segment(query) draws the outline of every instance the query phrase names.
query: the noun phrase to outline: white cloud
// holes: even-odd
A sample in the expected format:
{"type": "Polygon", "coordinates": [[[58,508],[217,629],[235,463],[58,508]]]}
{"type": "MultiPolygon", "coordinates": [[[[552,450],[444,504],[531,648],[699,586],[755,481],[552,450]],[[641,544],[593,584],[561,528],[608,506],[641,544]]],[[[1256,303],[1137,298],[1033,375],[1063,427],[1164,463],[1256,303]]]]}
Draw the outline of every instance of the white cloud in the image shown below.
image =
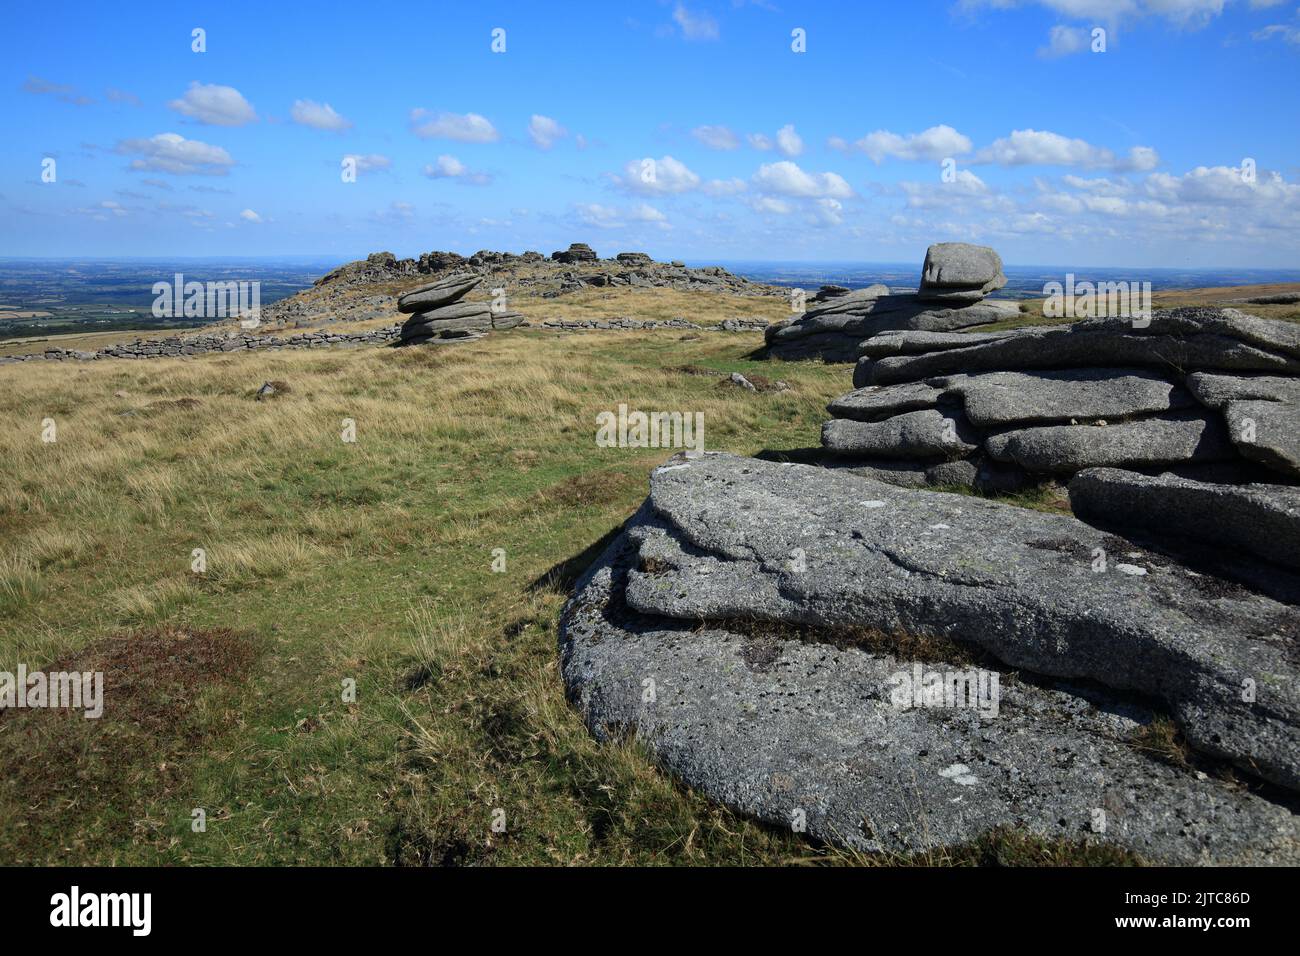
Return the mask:
{"type": "Polygon", "coordinates": [[[581,203],[574,206],[577,216],[584,224],[597,228],[623,228],[630,223],[649,224],[661,229],[671,228],[667,218],[661,211],[644,203],[625,209],[621,209],[597,203],[581,203]]]}
{"type": "Polygon", "coordinates": [[[750,202],[751,208],[760,213],[771,213],[781,215],[786,215],[792,212],[793,208],[789,202],[771,197],[761,196],[755,198],[750,202]]]}
{"type": "Polygon", "coordinates": [[[295,100],[291,110],[291,118],[296,123],[317,129],[331,131],[342,131],[352,127],[352,123],[338,113],[327,103],[323,104],[310,100],[295,100]]]}
{"type": "Polygon", "coordinates": [[[938,161],[968,153],[972,147],[971,140],[951,127],[941,124],[915,134],[901,135],[885,130],[877,130],[857,140],[851,147],[869,156],[878,166],[888,157],[909,161],[938,161]]]}
{"type": "Polygon", "coordinates": [[[463,142],[480,143],[495,142],[501,137],[491,122],[481,115],[473,113],[461,114],[442,112],[435,114],[422,108],[411,110],[410,119],[412,132],[422,138],[444,138],[463,142]]]}
{"type": "Polygon", "coordinates": [[[84,207],[74,208],[69,211],[74,215],[85,216],[101,222],[109,221],[110,217],[122,218],[128,215],[128,210],[120,204],[112,200],[104,200],[91,207],[84,207]]]}
{"type": "Polygon", "coordinates": [[[709,148],[717,150],[733,150],[738,148],[740,144],[739,138],[732,130],[725,126],[703,125],[693,129],[692,134],[694,138],[709,148]]]}
{"type": "Polygon", "coordinates": [[[758,190],[763,193],[802,198],[830,198],[841,199],[853,196],[853,190],[843,178],[834,172],[812,173],[806,172],[793,162],[787,160],[761,166],[754,176],[753,181],[758,190]]]}
{"type": "Polygon", "coordinates": [[[745,191],[748,187],[744,180],[736,178],[726,180],[716,179],[704,183],[702,188],[705,193],[715,196],[724,196],[733,195],[745,191]]]}
{"type": "Polygon", "coordinates": [[[169,132],[156,135],[147,139],[130,139],[119,142],[115,151],[121,154],[138,156],[130,164],[131,170],[153,170],[182,175],[196,174],[203,175],[225,175],[234,164],[232,157],[225,149],[195,140],[188,140],[178,134],[169,132]]]}
{"type": "Polygon", "coordinates": [[[787,124],[780,129],[776,136],[777,149],[786,157],[795,157],[802,153],[804,146],[803,142],[795,130],[793,124],[787,124]]]}
{"type": "Polygon", "coordinates": [[[1080,52],[1088,47],[1089,34],[1083,28],[1060,25],[1051,27],[1047,46],[1038,49],[1038,56],[1045,58],[1058,58],[1080,52]]]}
{"type": "Polygon", "coordinates": [[[629,192],[641,195],[660,195],[685,193],[700,187],[702,179],[682,163],[671,156],[665,155],[657,160],[650,157],[630,161],[625,165],[623,175],[618,181],[620,187],[629,192]]]}
{"type": "Polygon", "coordinates": [[[1300,27],[1276,24],[1267,26],[1255,31],[1251,35],[1254,41],[1266,41],[1277,37],[1290,44],[1300,45],[1300,27]]]}
{"type": "Polygon", "coordinates": [[[486,173],[469,169],[456,157],[444,154],[439,156],[435,163],[426,165],[422,171],[424,176],[434,179],[452,179],[467,185],[487,185],[492,181],[492,177],[486,173]]]}
{"type": "Polygon", "coordinates": [[[391,161],[389,157],[379,154],[350,154],[345,154],[344,159],[350,159],[354,161],[357,173],[385,170],[391,168],[391,161]]]}
{"type": "Polygon", "coordinates": [[[707,13],[692,13],[683,4],[679,3],[674,8],[673,19],[680,29],[683,36],[689,40],[716,40],[719,36],[719,28],[716,20],[707,13]]]}
{"type": "Polygon", "coordinates": [[[762,133],[751,133],[746,136],[747,141],[752,148],[761,151],[769,151],[774,147],[771,138],[762,133]]]}
{"type": "Polygon", "coordinates": [[[530,119],[528,130],[530,137],[536,146],[544,150],[549,150],[559,140],[567,136],[567,131],[555,120],[549,117],[533,114],[530,119]]]}
{"type": "MultiPolygon", "coordinates": [[[[1072,19],[1114,25],[1145,16],[1157,16],[1180,27],[1193,28],[1203,27],[1223,12],[1226,0],[1035,0],[1039,5],[1047,8],[1058,15],[1072,19]]],[[[984,7],[1006,9],[1016,5],[1008,0],[961,0],[960,6],[968,10],[984,7]]]]}
{"type": "Polygon", "coordinates": [[[241,219],[254,224],[262,223],[263,219],[258,213],[251,209],[243,209],[239,215],[241,219]]]}
{"type": "Polygon", "coordinates": [[[203,124],[225,126],[242,126],[256,121],[258,117],[253,107],[238,90],[232,87],[214,84],[203,84],[193,81],[183,97],[168,102],[168,107],[203,124]]]}
{"type": "Polygon", "coordinates": [[[1034,165],[1049,165],[1145,171],[1157,166],[1160,158],[1152,147],[1136,147],[1131,149],[1127,158],[1119,158],[1111,150],[1092,145],[1081,139],[1069,138],[1053,132],[1028,129],[1013,131],[1010,136],[1001,138],[977,152],[972,162],[1005,166],[1034,165]]]}
{"type": "Polygon", "coordinates": [[[1075,189],[1099,195],[1118,195],[1130,193],[1133,187],[1127,181],[1104,178],[1088,179],[1071,174],[1062,177],[1062,182],[1075,189]]]}
{"type": "Polygon", "coordinates": [[[821,198],[816,201],[812,221],[815,225],[826,226],[838,225],[842,223],[842,205],[838,200],[831,198],[821,198]]]}
{"type": "Polygon", "coordinates": [[[667,223],[667,216],[655,208],[643,203],[635,207],[630,212],[630,218],[636,221],[656,223],[667,223]]]}

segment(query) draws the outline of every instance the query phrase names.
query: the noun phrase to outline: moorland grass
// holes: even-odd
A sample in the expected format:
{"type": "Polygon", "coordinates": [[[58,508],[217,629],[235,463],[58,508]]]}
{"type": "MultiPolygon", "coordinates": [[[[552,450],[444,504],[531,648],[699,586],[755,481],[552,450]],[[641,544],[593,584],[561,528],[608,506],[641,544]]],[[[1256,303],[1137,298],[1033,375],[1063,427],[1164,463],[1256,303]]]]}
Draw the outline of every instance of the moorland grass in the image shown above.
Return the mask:
{"type": "MultiPolygon", "coordinates": [[[[649,471],[672,451],[596,447],[596,414],[624,402],[635,409],[704,412],[706,447],[745,455],[815,445],[827,401],[847,389],[849,366],[753,361],[758,334],[592,333],[573,335],[521,331],[453,347],[254,353],[142,362],[42,363],[0,368],[0,666],[109,668],[105,716],[99,722],[43,710],[0,713],[0,764],[27,768],[0,781],[0,862],[8,864],[752,864],[865,861],[740,817],[701,798],[657,770],[635,742],[596,743],[566,701],[557,669],[557,619],[574,579],[644,498],[649,471]],[[722,386],[700,368],[762,374],[792,387],[762,394],[722,386]],[[289,383],[289,393],[255,402],[255,387],[272,378],[289,383]],[[44,418],[56,419],[57,441],[41,442],[44,418]],[[344,418],[355,422],[356,443],[343,442],[344,418]],[[206,571],[194,572],[195,549],[202,549],[206,571]]],[[[962,851],[887,863],[1115,862],[1122,854],[1007,835],[962,851]]]]}

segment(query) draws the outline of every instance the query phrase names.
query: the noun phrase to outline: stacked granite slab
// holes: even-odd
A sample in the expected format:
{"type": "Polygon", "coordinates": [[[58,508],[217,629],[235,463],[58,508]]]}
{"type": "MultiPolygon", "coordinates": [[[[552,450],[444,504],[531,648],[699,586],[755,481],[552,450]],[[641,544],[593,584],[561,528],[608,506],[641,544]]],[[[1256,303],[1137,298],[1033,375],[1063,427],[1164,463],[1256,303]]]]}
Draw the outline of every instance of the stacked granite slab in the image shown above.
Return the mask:
{"type": "Polygon", "coordinates": [[[886,332],[862,343],[852,391],[831,403],[821,442],[836,460],[879,478],[905,484],[965,484],[1001,489],[1070,476],[1091,467],[1121,468],[1237,483],[1256,481],[1290,484],[1300,479],[1300,326],[1251,316],[1236,310],[1187,308],[1156,312],[1145,327],[1126,319],[1094,319],[1068,325],[989,333],[886,332]]]}
{"type": "Polygon", "coordinates": [[[504,310],[494,311],[492,302],[465,302],[460,300],[481,283],[483,276],[463,273],[446,277],[403,293],[398,300],[398,312],[411,315],[400,329],[400,343],[404,345],[431,342],[465,341],[479,338],[491,331],[515,328],[523,319],[523,314],[504,310]]]}
{"type": "MultiPolygon", "coordinates": [[[[846,471],[717,455],[673,459],[652,474],[649,498],[577,586],[561,620],[562,673],[571,699],[600,740],[636,734],[657,763],[694,790],[759,819],[867,853],[925,854],[970,844],[998,832],[1122,847],[1151,862],[1295,864],[1300,857],[1295,791],[1300,790],[1300,614],[1294,604],[1226,581],[1064,514],[1051,514],[976,497],[899,487],[846,471]],[[1151,745],[1156,729],[1171,719],[1192,750],[1182,759],[1162,759],[1151,745]],[[967,696],[920,695],[917,688],[956,685],[953,675],[966,680],[967,696]],[[982,709],[970,700],[975,685],[991,690],[982,709]]],[[[1256,517],[1282,507],[1264,496],[1223,516],[1245,540],[1256,517]]],[[[1295,530],[1289,545],[1265,544],[1274,558],[1295,559],[1295,530]]],[[[1188,503],[1192,492],[1177,490],[1163,514],[1188,503]]],[[[1208,500],[1193,506],[1209,513],[1223,504],[1208,500]]]]}
{"type": "Polygon", "coordinates": [[[917,331],[946,332],[1013,318],[1019,312],[1016,302],[983,299],[1006,283],[999,255],[991,248],[961,243],[940,243],[928,247],[919,287],[916,294],[893,294],[883,283],[852,291],[833,286],[823,287],[800,318],[770,325],[765,333],[768,356],[789,360],[819,358],[825,361],[854,361],[861,341],[888,331],[917,331]]]}
{"type": "Polygon", "coordinates": [[[588,244],[575,242],[570,245],[568,249],[552,253],[551,259],[556,262],[567,264],[598,261],[598,257],[588,244]]]}

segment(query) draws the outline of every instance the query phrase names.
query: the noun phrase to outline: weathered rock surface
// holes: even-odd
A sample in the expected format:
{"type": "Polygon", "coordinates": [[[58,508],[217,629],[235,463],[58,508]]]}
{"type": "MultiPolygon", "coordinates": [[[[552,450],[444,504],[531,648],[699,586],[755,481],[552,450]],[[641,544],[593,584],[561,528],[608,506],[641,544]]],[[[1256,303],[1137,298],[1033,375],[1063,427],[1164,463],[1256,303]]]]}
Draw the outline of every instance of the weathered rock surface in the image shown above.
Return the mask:
{"type": "Polygon", "coordinates": [[[1030,427],[989,436],[984,443],[985,450],[995,460],[1016,464],[1030,472],[1071,474],[1087,467],[1161,466],[1189,462],[1195,463],[1233,460],[1236,454],[1223,422],[1218,417],[1195,412],[1185,412],[1163,417],[1153,417],[1110,425],[1066,425],[1030,427]]]}
{"type": "Polygon", "coordinates": [[[1242,456],[1293,477],[1300,477],[1300,380],[1269,376],[1240,378],[1204,373],[1188,375],[1187,387],[1200,402],[1223,413],[1231,437],[1242,456]]]}
{"type": "Polygon", "coordinates": [[[598,258],[595,252],[585,243],[572,242],[567,250],[554,252],[551,257],[553,261],[564,263],[593,262],[598,258]]]}
{"type": "Polygon", "coordinates": [[[928,247],[923,266],[918,296],[924,300],[977,302],[989,293],[1004,286],[1007,282],[1001,259],[992,248],[965,243],[937,243],[928,247]]]}
{"type": "Polygon", "coordinates": [[[1086,320],[1062,326],[1031,327],[966,346],[910,355],[906,354],[869,358],[865,384],[883,385],[963,372],[1088,367],[1144,366],[1170,370],[1222,370],[1300,375],[1300,329],[1272,328],[1290,324],[1260,319],[1232,309],[1183,308],[1154,312],[1148,327],[1135,327],[1130,320],[1107,318],[1086,320]]]}
{"type": "Polygon", "coordinates": [[[944,332],[1008,319],[1018,314],[1018,306],[1013,302],[988,301],[960,308],[940,307],[911,295],[890,295],[858,296],[853,293],[828,300],[829,304],[804,313],[798,320],[769,326],[766,335],[769,354],[786,359],[816,357],[828,361],[854,361],[864,340],[884,333],[901,330],[944,332]]]}
{"type": "Polygon", "coordinates": [[[457,301],[482,282],[482,276],[471,274],[459,274],[444,278],[408,291],[398,297],[398,311],[402,313],[419,313],[428,312],[457,301]]]}
{"type": "MultiPolygon", "coordinates": [[[[1087,521],[1106,527],[1141,528],[1192,539],[1215,548],[1229,548],[1300,571],[1300,487],[1265,484],[1232,485],[1188,480],[1168,474],[1153,476],[1111,468],[1094,468],[1077,473],[1068,484],[1073,513],[1087,521]]],[[[1292,635],[1293,641],[1300,642],[1300,632],[1292,635]]]]}
{"type": "Polygon", "coordinates": [[[1082,369],[1034,372],[997,372],[966,376],[948,376],[890,387],[868,386],[851,392],[829,404],[828,409],[835,417],[869,421],[904,410],[931,407],[944,400],[960,402],[970,423],[985,428],[1016,423],[1103,419],[1114,420],[1183,408],[1194,404],[1186,392],[1156,374],[1141,369],[1082,369]]]}
{"type": "MultiPolygon", "coordinates": [[[[781,826],[801,814],[812,836],[864,850],[904,853],[967,843],[998,827],[1120,844],[1157,861],[1291,863],[1298,851],[1296,817],[1284,806],[1153,758],[1123,742],[1153,718],[1130,692],[1165,702],[1195,745],[1294,787],[1298,781],[1296,658],[1276,635],[1295,610],[1250,592],[1210,600],[1181,566],[1150,562],[1145,574],[1093,573],[1091,552],[1113,540],[1076,520],[937,492],[909,491],[832,470],[711,455],[672,463],[653,474],[649,501],[581,582],[562,619],[563,674],[572,698],[597,736],[635,731],[662,766],[714,799],[781,826]],[[853,634],[922,636],[980,646],[1010,667],[1056,678],[1016,679],[1001,665],[988,665],[1002,679],[998,716],[970,708],[914,707],[893,694],[917,662],[854,643],[853,634]],[[1245,674],[1272,688],[1248,706],[1239,691],[1245,674]],[[1068,678],[1089,678],[1111,689],[1071,686],[1068,678]]],[[[971,669],[940,654],[923,665],[939,672],[971,669]]]]}
{"type": "MultiPolygon", "coordinates": [[[[834,419],[879,424],[881,433],[893,416],[918,414],[927,409],[955,409],[974,430],[966,436],[978,454],[1042,480],[1092,467],[1187,471],[1218,463],[1225,482],[1246,480],[1262,466],[1289,483],[1300,477],[1300,333],[1289,323],[1261,319],[1232,309],[1185,308],[1155,312],[1146,326],[1124,319],[1092,319],[1064,326],[1035,327],[996,333],[886,332],[863,341],[851,391],[827,406],[834,419]]],[[[879,467],[898,452],[861,443],[856,451],[843,440],[858,429],[830,425],[823,430],[825,448],[838,455],[857,453],[861,468],[879,467]]]]}
{"type": "Polygon", "coordinates": [[[823,425],[822,442],[828,451],[838,455],[892,457],[907,459],[963,457],[978,449],[980,438],[961,413],[937,408],[900,413],[879,423],[836,419],[823,425]]]}
{"type": "Polygon", "coordinates": [[[894,295],[883,283],[852,291],[826,286],[812,299],[812,306],[797,319],[771,325],[766,333],[767,355],[788,360],[816,357],[825,361],[853,361],[863,340],[894,331],[946,332],[1009,319],[1020,313],[1017,303],[1008,301],[982,302],[986,294],[1006,284],[999,256],[990,248],[957,243],[931,245],[925,260],[919,293],[894,295]]]}
{"type": "Polygon", "coordinates": [[[1168,705],[1197,749],[1228,758],[1286,786],[1300,787],[1300,684],[1294,680],[1300,656],[1282,635],[1300,625],[1296,609],[1254,594],[1227,602],[1207,598],[1181,567],[1151,564],[1145,575],[1093,572],[1092,551],[1108,546],[1107,536],[1072,517],[1049,515],[988,501],[897,488],[827,469],[709,456],[681,467],[660,469],[652,478],[650,504],[664,527],[647,529],[639,545],[643,571],[630,571],[625,597],[632,610],[690,620],[746,619],[941,637],[979,646],[1009,665],[1052,676],[1092,678],[1114,688],[1149,694],[1168,705]],[[1276,687],[1267,701],[1242,703],[1240,682],[1248,676],[1276,687]],[[796,548],[803,550],[807,570],[792,573],[789,558],[796,548]]]}

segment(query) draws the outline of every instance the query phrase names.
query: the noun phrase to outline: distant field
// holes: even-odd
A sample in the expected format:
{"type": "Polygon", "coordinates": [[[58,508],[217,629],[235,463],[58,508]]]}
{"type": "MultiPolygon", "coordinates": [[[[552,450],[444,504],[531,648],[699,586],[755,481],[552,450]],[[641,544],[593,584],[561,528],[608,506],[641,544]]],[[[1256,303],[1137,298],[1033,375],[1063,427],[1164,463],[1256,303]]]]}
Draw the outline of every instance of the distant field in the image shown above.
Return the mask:
{"type": "MultiPolygon", "coordinates": [[[[1274,283],[1276,284],[1235,286],[1152,292],[1152,304],[1155,309],[1196,306],[1233,307],[1260,317],[1300,323],[1300,305],[1253,304],[1242,301],[1249,298],[1285,294],[1300,294],[1300,283],[1274,283]]],[[[1029,325],[1061,324],[1072,320],[1043,317],[1044,299],[1023,300],[1020,305],[1022,315],[1018,318],[980,327],[985,330],[1007,329],[1029,325]]]]}

